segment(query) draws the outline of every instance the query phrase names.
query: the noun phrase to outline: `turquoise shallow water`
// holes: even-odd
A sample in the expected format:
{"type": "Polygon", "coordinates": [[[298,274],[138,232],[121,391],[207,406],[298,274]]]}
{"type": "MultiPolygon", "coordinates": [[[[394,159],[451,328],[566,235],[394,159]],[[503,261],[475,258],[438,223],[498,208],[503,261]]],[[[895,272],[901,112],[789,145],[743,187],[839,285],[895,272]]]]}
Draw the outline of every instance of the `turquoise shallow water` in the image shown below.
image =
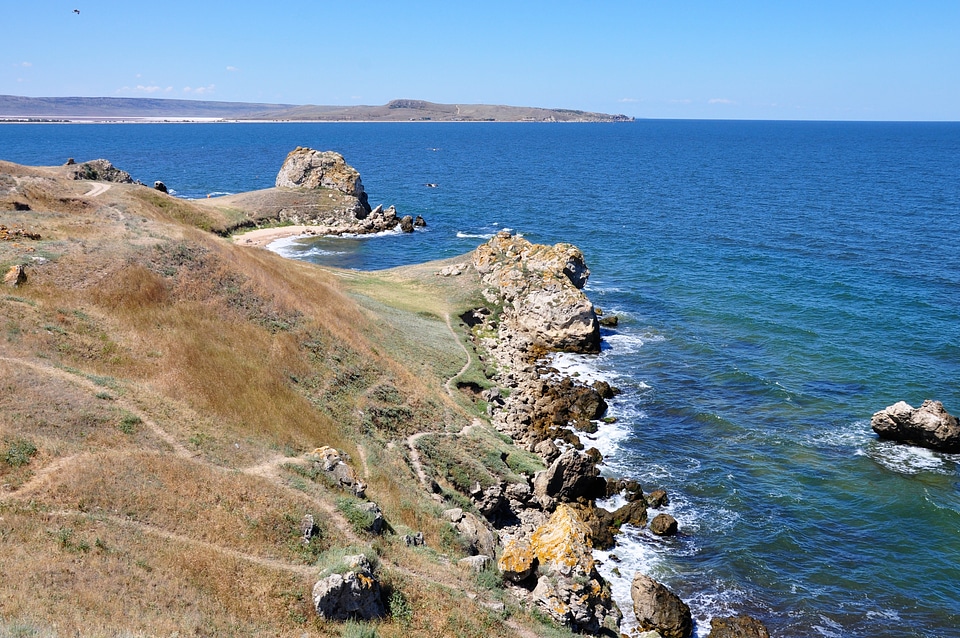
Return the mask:
{"type": "Polygon", "coordinates": [[[744,612],[762,618],[777,636],[960,636],[960,458],[877,441],[868,426],[871,413],[901,399],[917,405],[929,396],[960,412],[960,124],[646,121],[620,125],[413,124],[16,125],[0,127],[0,159],[46,165],[105,156],[146,183],[161,178],[182,197],[269,187],[286,153],[297,145],[339,150],[360,170],[372,203],[395,203],[402,214],[423,214],[430,227],[411,236],[300,242],[282,248],[291,256],[356,268],[376,268],[465,253],[499,228],[510,227],[539,242],[571,241],[583,250],[593,273],[587,290],[597,305],[622,316],[619,330],[606,332],[603,354],[568,362],[584,374],[604,374],[625,390],[612,409],[619,422],[602,430],[597,443],[606,453],[609,472],[639,478],[647,488],[667,488],[684,534],[667,542],[633,529],[618,553],[622,580],[612,575],[613,559],[604,564],[622,598],[634,569],[646,569],[690,601],[704,636],[710,615],[744,612]]]}

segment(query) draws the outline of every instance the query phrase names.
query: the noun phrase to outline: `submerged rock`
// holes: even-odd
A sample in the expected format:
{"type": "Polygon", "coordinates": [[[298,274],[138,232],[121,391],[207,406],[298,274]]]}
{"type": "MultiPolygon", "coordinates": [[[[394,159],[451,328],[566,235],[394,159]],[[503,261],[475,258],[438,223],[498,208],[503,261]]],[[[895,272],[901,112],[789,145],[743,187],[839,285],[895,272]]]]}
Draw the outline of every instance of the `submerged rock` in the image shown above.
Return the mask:
{"type": "Polygon", "coordinates": [[[706,638],[769,638],[770,634],[766,628],[760,621],[748,616],[738,616],[736,617],[725,617],[713,618],[711,621],[711,631],[706,638]]]}
{"type": "Polygon", "coordinates": [[[880,437],[949,453],[960,452],[960,425],[957,418],[946,411],[941,402],[927,399],[919,408],[914,408],[905,402],[901,401],[874,414],[871,420],[871,427],[880,437]]]}

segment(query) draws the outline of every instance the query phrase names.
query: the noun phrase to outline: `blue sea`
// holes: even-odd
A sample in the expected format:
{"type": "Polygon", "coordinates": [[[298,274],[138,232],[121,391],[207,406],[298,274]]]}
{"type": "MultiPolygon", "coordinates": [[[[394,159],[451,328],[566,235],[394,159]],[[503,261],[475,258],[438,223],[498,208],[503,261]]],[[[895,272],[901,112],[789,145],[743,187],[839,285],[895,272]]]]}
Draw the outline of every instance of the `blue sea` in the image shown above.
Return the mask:
{"type": "Polygon", "coordinates": [[[360,172],[371,203],[395,204],[401,214],[422,215],[430,226],[412,235],[285,242],[276,248],[292,257],[349,268],[377,269],[465,253],[503,227],[541,243],[570,242],[582,248],[592,272],[587,291],[596,305],[621,318],[618,329],[606,332],[600,356],[560,358],[557,365],[609,379],[625,391],[610,408],[619,421],[602,428],[594,443],[605,453],[607,473],[635,478],[647,489],[666,488],[682,534],[667,540],[629,529],[612,555],[599,554],[622,608],[629,609],[629,579],[640,568],[673,589],[692,606],[699,636],[706,636],[712,616],[746,613],[763,620],[775,637],[960,637],[960,457],[879,441],[869,427],[870,414],[902,399],[917,407],[926,397],[941,400],[950,412],[960,414],[960,128],[956,123],[890,123],[642,121],[619,124],[495,124],[491,123],[0,125],[0,159],[46,165],[105,157],[143,182],[163,181],[182,198],[269,188],[286,154],[298,145],[340,151],[360,172]]]}

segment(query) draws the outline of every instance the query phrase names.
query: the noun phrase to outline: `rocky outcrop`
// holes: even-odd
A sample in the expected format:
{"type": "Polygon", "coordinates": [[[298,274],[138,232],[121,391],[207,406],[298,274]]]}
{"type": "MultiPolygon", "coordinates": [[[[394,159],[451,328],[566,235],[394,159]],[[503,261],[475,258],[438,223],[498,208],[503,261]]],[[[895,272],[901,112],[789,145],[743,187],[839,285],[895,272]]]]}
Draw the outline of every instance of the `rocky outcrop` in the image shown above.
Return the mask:
{"type": "Polygon", "coordinates": [[[946,411],[941,402],[927,399],[919,408],[914,408],[905,402],[901,401],[874,414],[871,420],[871,427],[880,437],[949,453],[960,453],[960,425],[957,418],[946,411]]]}
{"type": "Polygon", "coordinates": [[[167,187],[164,182],[158,180],[154,182],[154,189],[163,193],[168,193],[169,191],[167,187]]]}
{"type": "Polygon", "coordinates": [[[497,567],[506,579],[515,582],[522,582],[532,575],[538,564],[537,556],[528,539],[511,539],[505,546],[497,563],[497,567]]]}
{"type": "Polygon", "coordinates": [[[449,521],[461,537],[469,552],[474,555],[495,556],[497,543],[497,537],[487,523],[472,513],[466,512],[459,508],[452,508],[443,512],[444,517],[449,521]]]}
{"type": "Polygon", "coordinates": [[[275,180],[275,187],[316,190],[321,189],[332,189],[356,198],[367,213],[372,211],[358,171],[346,163],[342,155],[333,151],[319,151],[299,146],[288,154],[275,180]]]}
{"type": "Polygon", "coordinates": [[[539,566],[539,575],[532,596],[536,603],[555,619],[579,632],[595,634],[604,629],[613,631],[618,627],[621,615],[612,599],[609,586],[597,573],[592,555],[589,528],[572,508],[560,504],[550,519],[536,530],[530,538],[530,546],[539,566]]]}
{"type": "Polygon", "coordinates": [[[7,272],[4,277],[4,286],[15,288],[25,285],[27,281],[25,266],[21,265],[13,265],[7,272]]]}
{"type": "Polygon", "coordinates": [[[571,502],[580,499],[589,499],[602,498],[606,493],[606,480],[600,476],[595,457],[574,449],[569,449],[558,457],[547,469],[536,474],[533,483],[533,494],[545,509],[552,509],[557,502],[571,502]]]}
{"type": "Polygon", "coordinates": [[[313,464],[313,469],[324,473],[329,483],[351,493],[360,498],[364,498],[366,485],[359,480],[351,466],[347,462],[348,458],[346,454],[328,446],[323,446],[314,450],[305,457],[313,464]]]}
{"type": "Polygon", "coordinates": [[[312,592],[314,607],[321,618],[329,620],[343,620],[352,619],[371,620],[384,617],[385,611],[381,596],[381,590],[370,563],[366,557],[362,555],[344,557],[344,563],[348,570],[343,573],[333,573],[317,581],[312,592]]]}
{"type": "Polygon", "coordinates": [[[92,161],[70,165],[70,175],[73,180],[87,180],[104,181],[118,183],[134,183],[130,174],[113,166],[112,163],[105,159],[98,159],[92,161]]]}
{"type": "Polygon", "coordinates": [[[488,300],[504,304],[506,319],[513,322],[518,330],[531,337],[534,346],[548,351],[599,352],[600,344],[599,327],[593,305],[581,290],[589,275],[582,253],[573,245],[560,243],[554,246],[536,245],[503,230],[487,243],[477,248],[474,254],[474,265],[480,275],[488,300]]]}
{"type": "Polygon", "coordinates": [[[638,572],[633,579],[631,590],[631,596],[638,624],[641,631],[655,630],[664,638],[689,638],[692,634],[692,616],[688,605],[664,586],[650,577],[638,572]]]}
{"type": "Polygon", "coordinates": [[[770,634],[764,625],[760,621],[748,616],[739,616],[735,617],[724,617],[711,619],[711,630],[706,638],[770,638],[770,634]]]}

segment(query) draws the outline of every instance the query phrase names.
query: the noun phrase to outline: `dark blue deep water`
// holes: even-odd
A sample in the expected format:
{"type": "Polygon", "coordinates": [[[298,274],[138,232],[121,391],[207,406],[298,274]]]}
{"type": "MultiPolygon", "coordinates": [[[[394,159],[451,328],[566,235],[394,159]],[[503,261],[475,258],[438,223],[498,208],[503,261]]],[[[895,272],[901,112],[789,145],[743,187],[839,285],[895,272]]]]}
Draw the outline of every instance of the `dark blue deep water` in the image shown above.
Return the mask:
{"type": "Polygon", "coordinates": [[[619,423],[604,428],[597,443],[606,454],[609,472],[638,478],[646,488],[665,487],[684,534],[666,542],[634,529],[616,551],[622,579],[613,575],[614,560],[602,555],[623,607],[628,607],[630,576],[642,568],[690,602],[703,637],[714,614],[748,613],[764,620],[775,636],[960,637],[960,458],[877,441],[869,427],[870,414],[901,399],[918,406],[925,398],[939,399],[956,415],[960,405],[960,124],[642,121],[628,124],[282,124],[0,125],[0,159],[46,165],[105,157],[145,182],[161,179],[184,198],[270,187],[287,152],[300,145],[340,151],[360,171],[372,203],[395,204],[402,214],[424,215],[430,227],[411,236],[292,243],[280,249],[288,255],[351,268],[379,268],[466,253],[498,228],[512,228],[536,242],[572,241],[583,250],[593,273],[587,291],[598,306],[621,317],[619,330],[605,333],[605,351],[598,357],[564,360],[584,374],[602,374],[626,391],[611,408],[619,423]]]}

